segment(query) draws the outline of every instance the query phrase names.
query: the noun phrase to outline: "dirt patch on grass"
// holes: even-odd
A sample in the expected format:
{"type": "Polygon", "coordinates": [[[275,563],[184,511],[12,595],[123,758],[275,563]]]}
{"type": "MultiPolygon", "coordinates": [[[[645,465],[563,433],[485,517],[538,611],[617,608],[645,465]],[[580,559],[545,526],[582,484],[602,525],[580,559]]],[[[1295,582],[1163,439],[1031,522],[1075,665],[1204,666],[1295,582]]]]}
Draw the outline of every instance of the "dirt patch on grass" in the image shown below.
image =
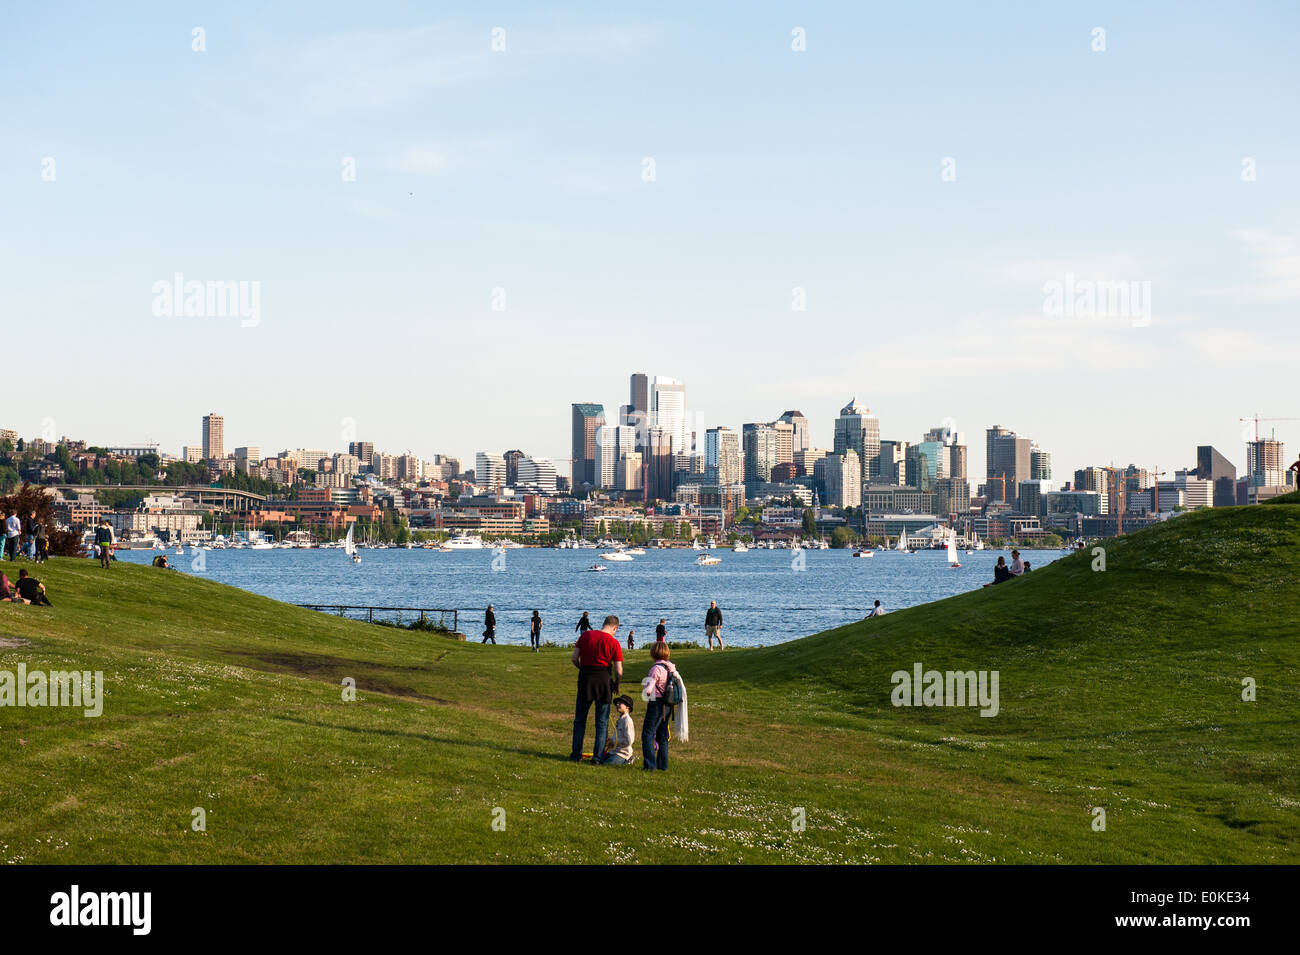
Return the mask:
{"type": "Polygon", "coordinates": [[[430,668],[423,666],[383,667],[326,655],[282,652],[262,653],[248,653],[237,651],[227,651],[234,655],[255,662],[255,668],[295,674],[312,678],[327,678],[335,680],[350,676],[357,680],[356,690],[415,699],[443,705],[457,705],[452,701],[423,693],[378,670],[395,670],[399,672],[428,673],[430,668]]]}
{"type": "Polygon", "coordinates": [[[0,650],[9,649],[23,648],[32,646],[32,641],[23,638],[0,635],[0,650]]]}

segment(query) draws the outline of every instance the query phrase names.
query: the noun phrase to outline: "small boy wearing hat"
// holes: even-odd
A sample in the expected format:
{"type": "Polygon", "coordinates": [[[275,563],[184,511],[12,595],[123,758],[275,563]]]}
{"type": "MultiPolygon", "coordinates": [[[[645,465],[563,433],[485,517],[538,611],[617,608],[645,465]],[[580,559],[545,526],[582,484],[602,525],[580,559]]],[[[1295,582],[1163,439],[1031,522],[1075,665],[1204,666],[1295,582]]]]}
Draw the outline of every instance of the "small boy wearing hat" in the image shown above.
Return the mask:
{"type": "Polygon", "coordinates": [[[621,695],[613,700],[618,714],[613,752],[608,753],[603,760],[604,765],[620,766],[629,765],[633,758],[633,741],[635,737],[635,729],[631,713],[634,705],[632,698],[626,695],[621,695]]]}

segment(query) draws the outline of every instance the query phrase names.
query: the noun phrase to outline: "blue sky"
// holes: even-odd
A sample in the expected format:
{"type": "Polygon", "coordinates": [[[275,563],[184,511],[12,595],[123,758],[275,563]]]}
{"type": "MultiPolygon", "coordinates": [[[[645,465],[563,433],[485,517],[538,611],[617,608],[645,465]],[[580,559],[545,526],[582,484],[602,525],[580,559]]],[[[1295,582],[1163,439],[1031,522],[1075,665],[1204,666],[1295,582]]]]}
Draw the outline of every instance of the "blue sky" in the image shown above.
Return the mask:
{"type": "MultiPolygon", "coordinates": [[[[917,440],[923,430],[951,418],[972,444],[972,477],[983,475],[983,429],[996,422],[1032,436],[1053,453],[1057,481],[1086,464],[1193,465],[1196,444],[1213,443],[1242,465],[1242,415],[1300,416],[1292,372],[1300,366],[1300,135],[1296,130],[1298,9],[1292,4],[934,4],[915,11],[854,4],[568,4],[560,14],[528,4],[153,4],[48,4],[8,11],[0,40],[0,309],[8,332],[37,328],[60,360],[41,388],[9,387],[0,426],[114,442],[196,443],[202,413],[224,413],[228,445],[339,447],[346,418],[381,449],[461,454],[510,448],[566,458],[570,401],[624,402],[631,371],[678,377],[705,425],[768,420],[793,407],[810,416],[815,444],[830,445],[835,413],[854,394],[879,415],[885,437],[917,440]],[[260,282],[260,318],[155,316],[152,286],[180,272],[188,279],[260,282]],[[1066,278],[1150,284],[1150,324],[1122,315],[1046,316],[1043,284],[1066,278]],[[792,311],[792,288],[805,289],[806,311],[792,311]],[[342,179],[344,157],[356,159],[356,181],[342,179]],[[793,29],[805,30],[806,51],[791,50],[793,29]],[[505,29],[505,51],[491,49],[495,27],[505,29]],[[193,28],[204,29],[205,51],[192,50],[193,28]]],[[[1278,436],[1300,451],[1300,422],[1278,422],[1278,436]]]]}

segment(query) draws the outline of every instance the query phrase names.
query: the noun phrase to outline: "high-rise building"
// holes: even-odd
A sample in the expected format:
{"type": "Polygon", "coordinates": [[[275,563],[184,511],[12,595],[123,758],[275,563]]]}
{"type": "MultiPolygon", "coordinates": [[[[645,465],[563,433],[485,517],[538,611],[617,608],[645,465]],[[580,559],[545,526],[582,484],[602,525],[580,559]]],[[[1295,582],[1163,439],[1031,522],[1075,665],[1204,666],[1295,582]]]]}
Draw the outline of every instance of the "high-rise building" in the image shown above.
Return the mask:
{"type": "Polygon", "coordinates": [[[997,425],[986,430],[986,473],[987,497],[990,503],[999,502],[1016,504],[1020,481],[1029,480],[1031,443],[1029,438],[1020,436],[1008,429],[997,425]]]}
{"type": "Polygon", "coordinates": [[[1247,443],[1246,468],[1250,487],[1273,487],[1287,485],[1288,474],[1283,442],[1272,439],[1261,439],[1247,443]]]}
{"type": "Polygon", "coordinates": [[[1234,506],[1236,502],[1236,468],[1228,459],[1211,446],[1198,446],[1196,476],[1202,479],[1211,481],[1213,488],[1213,498],[1212,503],[1214,507],[1234,506]]]}
{"type": "Polygon", "coordinates": [[[706,431],[705,464],[706,474],[711,475],[711,480],[721,485],[732,485],[742,483],[744,474],[740,439],[740,435],[725,426],[720,426],[706,431]]]}
{"type": "Polygon", "coordinates": [[[605,424],[603,405],[592,403],[573,403],[572,409],[571,471],[572,475],[572,487],[575,492],[582,490],[584,484],[589,487],[599,486],[596,459],[596,431],[605,424]]]}
{"type": "Polygon", "coordinates": [[[629,451],[621,456],[616,464],[614,488],[621,491],[639,491],[643,489],[643,454],[637,451],[629,451]]]}
{"type": "Polygon", "coordinates": [[[936,442],[924,442],[906,447],[906,473],[909,484],[924,492],[931,492],[937,479],[944,476],[941,465],[941,453],[943,446],[936,442]]]}
{"type": "Polygon", "coordinates": [[[516,479],[516,486],[551,493],[555,492],[557,487],[557,475],[555,466],[549,459],[538,457],[525,457],[519,461],[516,479]]]}
{"type": "Polygon", "coordinates": [[[782,414],[779,420],[792,424],[793,432],[793,452],[805,451],[810,448],[810,436],[808,419],[800,411],[792,410],[782,414]]]}
{"type": "Polygon", "coordinates": [[[776,434],[777,446],[777,463],[792,463],[795,448],[794,425],[790,422],[779,419],[771,424],[776,434]]]}
{"type": "Polygon", "coordinates": [[[359,461],[362,467],[368,468],[371,466],[374,453],[374,446],[373,442],[353,441],[349,442],[348,453],[356,457],[359,461]]]}
{"type": "Polygon", "coordinates": [[[398,457],[397,464],[397,478],[408,482],[419,481],[422,477],[422,463],[418,456],[409,453],[398,457]]]}
{"type": "Polygon", "coordinates": [[[211,461],[225,457],[224,444],[224,421],[223,417],[213,412],[202,418],[202,458],[211,461]]]}
{"type": "Polygon", "coordinates": [[[672,441],[674,453],[686,453],[694,450],[687,421],[685,399],[685,385],[676,379],[656,375],[651,385],[651,394],[653,405],[651,418],[653,425],[664,430],[672,441]]]}
{"type": "Polygon", "coordinates": [[[909,470],[908,441],[883,440],[880,445],[875,464],[870,469],[873,483],[897,486],[908,486],[910,477],[909,470]]]}
{"type": "Polygon", "coordinates": [[[615,488],[615,483],[617,462],[622,455],[636,450],[636,428],[626,425],[603,425],[596,430],[596,467],[597,481],[595,486],[603,488],[615,488]]]}
{"type": "Polygon", "coordinates": [[[239,447],[234,450],[234,456],[236,464],[236,470],[246,474],[252,469],[256,469],[261,461],[261,453],[259,447],[239,447]]]}
{"type": "Polygon", "coordinates": [[[505,452],[503,456],[506,466],[506,485],[511,487],[515,486],[518,481],[518,465],[526,456],[524,452],[520,450],[510,450],[505,452]]]}
{"type": "Polygon", "coordinates": [[[672,439],[666,430],[652,425],[646,432],[646,442],[643,461],[645,497],[646,501],[660,500],[667,501],[672,499],[673,460],[672,439]]]}
{"type": "Polygon", "coordinates": [[[862,469],[857,453],[850,448],[828,456],[824,462],[825,504],[838,507],[862,507],[862,485],[861,481],[862,469]]]}
{"type": "Polygon", "coordinates": [[[771,469],[778,463],[777,454],[777,431],[768,423],[747,423],[742,426],[743,471],[743,479],[746,484],[765,483],[771,481],[771,469]]]}
{"type": "Polygon", "coordinates": [[[1041,481],[1051,479],[1051,456],[1050,452],[1043,450],[1036,445],[1032,445],[1030,452],[1030,480],[1041,481]]]}
{"type": "Polygon", "coordinates": [[[498,489],[504,486],[506,481],[506,463],[503,455],[495,453],[481,451],[476,453],[475,472],[475,483],[492,489],[498,489]]]}
{"type": "Polygon", "coordinates": [[[879,420],[853,398],[841,411],[835,423],[834,449],[837,453],[848,449],[855,451],[863,468],[861,485],[866,486],[876,475],[874,468],[881,449],[879,420]]]}
{"type": "Polygon", "coordinates": [[[1109,478],[1108,473],[1105,469],[1098,467],[1088,467],[1075,470],[1074,475],[1073,491],[1088,491],[1109,492],[1109,478]]]}

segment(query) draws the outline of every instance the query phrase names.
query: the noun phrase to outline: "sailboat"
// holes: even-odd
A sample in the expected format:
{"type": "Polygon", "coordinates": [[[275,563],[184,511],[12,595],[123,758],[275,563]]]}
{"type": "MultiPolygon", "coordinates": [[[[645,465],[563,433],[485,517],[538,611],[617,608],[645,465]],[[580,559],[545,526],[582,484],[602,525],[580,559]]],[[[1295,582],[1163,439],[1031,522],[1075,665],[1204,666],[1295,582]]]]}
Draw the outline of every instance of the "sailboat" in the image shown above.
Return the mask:
{"type": "Polygon", "coordinates": [[[948,560],[950,568],[957,569],[962,566],[958,558],[955,534],[950,532],[946,546],[948,560]]]}
{"type": "Polygon", "coordinates": [[[896,544],[894,549],[901,552],[908,552],[909,548],[907,542],[907,538],[906,529],[904,528],[896,544]]]}
{"type": "Polygon", "coordinates": [[[361,559],[354,541],[354,534],[355,524],[349,524],[348,531],[344,543],[344,550],[354,563],[359,564],[361,559]]]}

